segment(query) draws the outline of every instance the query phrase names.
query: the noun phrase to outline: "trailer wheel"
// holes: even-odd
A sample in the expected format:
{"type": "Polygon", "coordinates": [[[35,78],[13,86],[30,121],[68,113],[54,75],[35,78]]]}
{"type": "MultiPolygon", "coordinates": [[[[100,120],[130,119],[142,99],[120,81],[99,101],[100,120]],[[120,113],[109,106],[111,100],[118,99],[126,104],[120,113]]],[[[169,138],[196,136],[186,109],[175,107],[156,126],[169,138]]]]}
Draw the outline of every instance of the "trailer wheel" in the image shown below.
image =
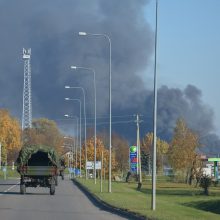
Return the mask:
{"type": "Polygon", "coordinates": [[[20,187],[20,194],[25,194],[26,192],[26,188],[25,184],[21,184],[20,187]]]}
{"type": "Polygon", "coordinates": [[[55,193],[55,184],[53,182],[50,186],[50,195],[54,195],[55,193]]]}

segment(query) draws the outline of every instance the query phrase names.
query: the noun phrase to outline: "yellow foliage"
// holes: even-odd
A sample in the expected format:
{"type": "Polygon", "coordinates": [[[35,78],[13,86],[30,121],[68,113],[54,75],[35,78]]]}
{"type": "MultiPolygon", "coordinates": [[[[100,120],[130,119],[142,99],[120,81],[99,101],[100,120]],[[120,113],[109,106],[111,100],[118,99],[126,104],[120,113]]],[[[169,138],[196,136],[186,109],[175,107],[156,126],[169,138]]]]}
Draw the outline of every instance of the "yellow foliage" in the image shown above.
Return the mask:
{"type": "MultiPolygon", "coordinates": [[[[156,146],[157,152],[157,169],[159,170],[163,168],[163,156],[167,154],[169,149],[169,145],[166,141],[162,140],[159,138],[157,138],[156,146]]],[[[153,140],[153,133],[147,133],[142,142],[142,144],[141,151],[146,154],[151,154],[152,150],[153,140]]]]}
{"type": "Polygon", "coordinates": [[[175,130],[174,131],[174,135],[171,143],[171,147],[169,153],[169,160],[173,168],[177,170],[186,170],[192,167],[193,161],[195,160],[196,156],[196,148],[198,145],[198,136],[188,128],[186,124],[183,119],[179,119],[176,124],[175,130]]]}
{"type": "Polygon", "coordinates": [[[5,162],[6,162],[6,157],[9,162],[11,161],[14,161],[16,158],[16,156],[21,147],[21,129],[18,120],[12,117],[7,110],[2,110],[4,109],[0,110],[0,140],[2,147],[2,161],[5,162]]]}
{"type": "MultiPolygon", "coordinates": [[[[105,148],[105,147],[101,139],[97,138],[96,141],[96,161],[101,161],[101,155],[103,151],[103,161],[105,172],[108,173],[109,155],[109,150],[105,148]]],[[[94,145],[95,139],[93,138],[89,138],[91,139],[87,140],[87,146],[86,144],[87,150],[87,161],[94,161],[94,145]]],[[[82,148],[82,168],[85,169],[85,145],[83,145],[82,148]]],[[[113,151],[112,153],[112,170],[114,170],[115,169],[117,164],[116,165],[115,155],[113,151]]]]}
{"type": "MultiPolygon", "coordinates": [[[[141,150],[145,151],[143,152],[149,153],[151,151],[153,143],[153,133],[147,133],[142,142],[142,148],[141,150]]],[[[162,155],[167,154],[167,153],[169,149],[169,144],[165,141],[164,141],[159,138],[157,138],[157,144],[156,142],[157,148],[157,153],[158,155],[162,155]]]]}

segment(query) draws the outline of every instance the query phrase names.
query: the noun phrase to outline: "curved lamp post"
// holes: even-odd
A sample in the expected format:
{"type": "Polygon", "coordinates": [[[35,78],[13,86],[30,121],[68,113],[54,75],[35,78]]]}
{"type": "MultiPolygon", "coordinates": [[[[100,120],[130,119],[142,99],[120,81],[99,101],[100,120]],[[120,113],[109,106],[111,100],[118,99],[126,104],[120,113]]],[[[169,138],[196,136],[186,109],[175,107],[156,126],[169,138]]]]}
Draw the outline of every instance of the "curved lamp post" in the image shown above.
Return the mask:
{"type": "Polygon", "coordinates": [[[111,156],[112,140],[112,133],[111,112],[112,112],[111,107],[111,40],[109,36],[105,34],[99,34],[83,32],[78,32],[79,36],[88,36],[103,37],[108,40],[109,44],[109,177],[108,192],[111,192],[111,156]]]}

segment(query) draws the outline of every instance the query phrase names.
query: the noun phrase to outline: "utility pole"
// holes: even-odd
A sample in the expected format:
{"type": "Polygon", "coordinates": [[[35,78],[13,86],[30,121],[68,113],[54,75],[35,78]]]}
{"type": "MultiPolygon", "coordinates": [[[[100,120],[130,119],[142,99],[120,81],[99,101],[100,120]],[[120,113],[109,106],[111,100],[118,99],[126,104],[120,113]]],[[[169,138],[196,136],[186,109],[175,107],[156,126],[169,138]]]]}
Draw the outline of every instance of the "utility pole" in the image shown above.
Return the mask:
{"type": "Polygon", "coordinates": [[[100,183],[100,190],[101,194],[103,190],[102,184],[103,186],[103,176],[102,178],[103,172],[103,152],[102,150],[101,157],[101,170],[100,183]]]}
{"type": "Polygon", "coordinates": [[[0,171],[1,169],[1,165],[2,161],[1,160],[1,141],[0,144],[0,171]]]}
{"type": "Polygon", "coordinates": [[[141,121],[140,121],[138,113],[137,116],[135,117],[137,117],[136,121],[137,125],[137,154],[138,162],[137,160],[138,164],[137,162],[138,166],[137,168],[138,172],[137,172],[138,174],[138,187],[139,191],[142,185],[142,179],[141,164],[141,160],[140,145],[140,132],[139,125],[141,121]]]}

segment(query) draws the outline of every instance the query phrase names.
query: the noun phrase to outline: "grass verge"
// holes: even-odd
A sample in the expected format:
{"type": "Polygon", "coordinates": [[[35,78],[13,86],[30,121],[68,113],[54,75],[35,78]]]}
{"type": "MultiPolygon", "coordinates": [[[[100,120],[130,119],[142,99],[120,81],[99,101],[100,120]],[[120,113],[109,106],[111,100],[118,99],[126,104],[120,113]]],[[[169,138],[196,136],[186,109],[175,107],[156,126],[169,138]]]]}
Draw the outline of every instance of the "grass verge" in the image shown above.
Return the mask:
{"type": "Polygon", "coordinates": [[[6,168],[2,166],[0,170],[0,179],[4,179],[6,176],[6,179],[17,178],[21,177],[20,176],[18,172],[17,173],[17,169],[18,168],[14,167],[14,171],[11,166],[8,166],[6,170],[6,172],[4,172],[4,168],[6,168]]]}
{"type": "Polygon", "coordinates": [[[84,185],[90,192],[96,196],[101,200],[113,206],[134,212],[145,216],[149,219],[166,220],[193,220],[197,219],[202,220],[220,220],[220,187],[210,187],[210,196],[206,196],[202,194],[202,190],[198,188],[184,184],[167,182],[163,182],[157,183],[156,210],[154,211],[151,210],[151,183],[143,184],[141,191],[136,191],[137,185],[136,183],[132,183],[112,182],[112,193],[108,193],[108,182],[103,180],[103,193],[100,192],[100,183],[98,180],[96,185],[94,184],[94,180],[77,179],[80,183],[84,185]]]}

